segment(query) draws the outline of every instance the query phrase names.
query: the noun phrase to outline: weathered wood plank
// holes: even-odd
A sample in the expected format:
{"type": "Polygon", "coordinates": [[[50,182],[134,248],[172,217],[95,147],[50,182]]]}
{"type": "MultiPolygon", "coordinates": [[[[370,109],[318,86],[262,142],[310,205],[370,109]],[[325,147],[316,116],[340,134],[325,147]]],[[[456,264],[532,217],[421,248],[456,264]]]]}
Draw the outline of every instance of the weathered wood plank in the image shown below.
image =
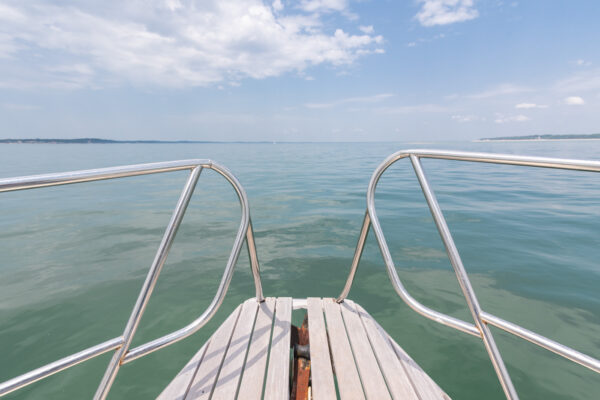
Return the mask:
{"type": "Polygon", "coordinates": [[[176,376],[156,399],[159,400],[184,400],[186,395],[200,363],[210,342],[210,338],[176,376]]]}
{"type": "Polygon", "coordinates": [[[217,330],[209,344],[205,355],[194,377],[185,400],[201,400],[208,399],[212,391],[228,347],[240,312],[241,306],[238,307],[217,330]]]}
{"type": "Polygon", "coordinates": [[[366,395],[368,399],[378,400],[391,399],[386,383],[380,369],[359,316],[357,312],[349,301],[344,301],[340,305],[347,332],[366,395]]]}
{"type": "Polygon", "coordinates": [[[275,310],[275,298],[267,298],[264,302],[259,305],[257,315],[246,362],[244,368],[242,380],[240,385],[239,394],[239,399],[257,400],[261,399],[267,360],[271,331],[275,310]]]}
{"type": "MultiPolygon", "coordinates": [[[[385,338],[378,328],[374,319],[361,306],[354,303],[355,306],[360,316],[368,336],[370,342],[385,378],[392,397],[396,400],[419,400],[412,383],[405,370],[400,360],[396,355],[386,335],[385,338]]],[[[350,300],[346,300],[350,304],[354,304],[350,300]]]]}
{"type": "MultiPolygon", "coordinates": [[[[335,369],[341,400],[387,399],[401,400],[451,400],[448,396],[383,329],[362,307],[349,300],[339,305],[332,299],[309,298],[306,302],[308,314],[312,371],[312,392],[315,400],[328,400],[336,398],[332,362],[335,369]]],[[[258,305],[254,298],[247,301],[232,313],[159,396],[159,400],[207,399],[235,399],[236,395],[239,399],[258,400],[263,396],[263,382],[265,387],[264,400],[289,399],[289,352],[292,302],[290,298],[269,299],[258,305]]]]}
{"type": "Polygon", "coordinates": [[[377,324],[380,331],[387,337],[389,341],[403,365],[415,388],[419,396],[423,400],[451,400],[449,396],[436,384],[404,350],[385,332],[381,326],[377,324]]]}
{"type": "Polygon", "coordinates": [[[241,311],[217,381],[211,399],[216,400],[222,400],[235,399],[238,387],[244,366],[244,362],[248,348],[256,315],[258,303],[254,297],[243,303],[241,311]]]}
{"type": "Polygon", "coordinates": [[[327,330],[332,359],[338,384],[338,389],[341,400],[364,400],[365,398],[361,382],[344,325],[339,305],[331,298],[324,298],[323,303],[327,325],[327,330]]]}
{"type": "Polygon", "coordinates": [[[322,301],[320,298],[308,298],[307,305],[309,341],[310,345],[311,376],[312,380],[312,395],[314,400],[336,400],[336,394],[327,336],[323,314],[322,301]]]}
{"type": "Polygon", "coordinates": [[[288,297],[286,298],[277,298],[275,310],[275,319],[272,336],[266,384],[265,389],[264,400],[285,400],[289,399],[289,378],[291,321],[292,299],[288,297]]]}

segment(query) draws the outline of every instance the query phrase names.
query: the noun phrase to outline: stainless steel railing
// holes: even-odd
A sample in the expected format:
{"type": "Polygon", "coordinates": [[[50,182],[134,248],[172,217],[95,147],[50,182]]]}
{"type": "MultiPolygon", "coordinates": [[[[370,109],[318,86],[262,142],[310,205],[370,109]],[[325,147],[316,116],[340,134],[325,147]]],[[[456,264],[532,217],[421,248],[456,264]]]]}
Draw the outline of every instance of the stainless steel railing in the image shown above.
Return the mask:
{"type": "Polygon", "coordinates": [[[600,360],[594,358],[482,310],[464,267],[459,253],[438,203],[421,165],[420,159],[427,158],[501,164],[585,171],[600,172],[600,161],[575,160],[479,153],[431,150],[404,150],[393,154],[383,161],[374,172],[369,183],[367,195],[367,208],[351,267],[344,289],[338,298],[338,302],[342,302],[348,295],[356,273],[370,227],[372,226],[392,284],[399,296],[416,312],[439,323],[481,338],[493,365],[506,397],[511,400],[517,400],[518,396],[488,326],[491,325],[524,339],[594,371],[600,374],[600,360]],[[421,187],[470,311],[473,318],[474,324],[455,318],[426,307],[411,296],[403,285],[397,273],[384,235],[376,213],[374,198],[377,184],[383,173],[393,164],[402,158],[409,158],[421,187]]]}
{"type": "Polygon", "coordinates": [[[196,332],[209,321],[221,305],[229,286],[244,240],[246,241],[255,285],[257,302],[263,301],[263,296],[256,250],[247,197],[243,188],[235,176],[224,167],[210,160],[189,160],[144,164],[52,174],[0,179],[0,192],[12,191],[143,175],[185,170],[189,170],[190,174],[185,184],[164,234],[123,333],[119,336],[16,377],[0,384],[0,397],[39,380],[110,351],[116,350],[108,366],[94,397],[96,399],[105,399],[119,370],[120,366],[185,338],[196,332]],[[224,177],[233,187],[239,199],[241,208],[241,219],[232,250],[216,293],[208,308],[195,320],[183,328],[133,349],[129,348],[132,340],[166,260],[177,231],[181,223],[203,167],[212,169],[224,177]]]}

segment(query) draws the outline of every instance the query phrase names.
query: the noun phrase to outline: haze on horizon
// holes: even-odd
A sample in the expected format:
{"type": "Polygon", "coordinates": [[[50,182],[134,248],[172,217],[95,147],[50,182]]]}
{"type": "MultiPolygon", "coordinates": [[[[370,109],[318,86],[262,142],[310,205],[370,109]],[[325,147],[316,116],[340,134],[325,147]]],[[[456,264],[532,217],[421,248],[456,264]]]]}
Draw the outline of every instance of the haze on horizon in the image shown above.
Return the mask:
{"type": "Polygon", "coordinates": [[[296,141],[385,141],[470,140],[485,137],[549,134],[588,134],[600,132],[600,24],[596,23],[600,5],[592,0],[578,2],[442,0],[381,1],[363,0],[255,0],[201,1],[165,0],[117,2],[63,0],[59,2],[0,0],[0,138],[69,138],[92,137],[122,140],[296,141]]]}

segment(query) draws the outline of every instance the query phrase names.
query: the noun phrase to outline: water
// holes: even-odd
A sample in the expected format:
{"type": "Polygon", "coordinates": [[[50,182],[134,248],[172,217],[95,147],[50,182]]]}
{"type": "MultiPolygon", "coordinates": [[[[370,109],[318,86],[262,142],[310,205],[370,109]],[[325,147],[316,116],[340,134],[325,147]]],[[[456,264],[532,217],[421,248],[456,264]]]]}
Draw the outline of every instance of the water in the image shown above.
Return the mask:
{"type": "MultiPolygon", "coordinates": [[[[177,173],[0,194],[0,243],[0,382],[121,333],[187,174],[177,173]]],[[[265,294],[269,296],[336,296],[343,287],[364,213],[366,188],[372,171],[389,153],[406,147],[447,148],[596,160],[600,142],[573,142],[474,143],[266,144],[67,145],[0,145],[0,176],[4,177],[146,162],[203,157],[220,161],[237,175],[249,194],[265,294]]],[[[600,354],[600,267],[598,263],[600,216],[600,187],[597,174],[430,160],[422,161],[443,210],[483,309],[599,358],[600,354]]],[[[215,172],[205,171],[134,341],[135,346],[179,328],[196,318],[212,299],[232,245],[240,209],[232,189],[215,172]]],[[[364,306],[409,353],[455,399],[503,399],[503,395],[481,341],[423,318],[408,308],[394,292],[371,234],[350,297],[364,306]]],[[[469,321],[469,314],[408,160],[402,160],[381,179],[376,206],[400,276],[408,290],[422,303],[437,310],[469,321]]],[[[492,328],[515,385],[523,399],[597,398],[600,388],[599,375],[525,342],[492,328]]],[[[247,258],[243,253],[225,301],[216,317],[193,337],[123,367],[109,396],[115,399],[148,399],[157,395],[223,319],[240,302],[254,294],[247,258]]],[[[104,355],[7,396],[11,399],[91,398],[111,356],[104,355]]]]}

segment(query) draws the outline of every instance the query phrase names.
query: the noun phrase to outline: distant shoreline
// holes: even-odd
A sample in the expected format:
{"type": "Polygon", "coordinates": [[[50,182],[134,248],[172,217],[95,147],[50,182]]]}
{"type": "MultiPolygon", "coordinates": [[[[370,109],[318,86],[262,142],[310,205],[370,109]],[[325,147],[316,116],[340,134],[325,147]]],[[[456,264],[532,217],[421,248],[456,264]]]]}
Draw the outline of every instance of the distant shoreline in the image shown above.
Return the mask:
{"type": "Polygon", "coordinates": [[[600,140],[600,134],[596,133],[597,134],[591,134],[581,135],[575,134],[571,135],[563,134],[555,135],[557,134],[534,135],[518,136],[501,137],[487,138],[482,138],[473,141],[476,142],[502,142],[525,141],[531,142],[544,141],[562,141],[585,140],[600,140]]]}
{"type": "Polygon", "coordinates": [[[271,141],[258,141],[254,142],[242,141],[207,141],[185,140],[168,141],[158,140],[117,140],[94,138],[57,139],[52,138],[48,139],[36,138],[16,139],[10,138],[8,139],[0,139],[0,144],[204,144],[227,143],[274,143],[271,141]]]}
{"type": "Polygon", "coordinates": [[[477,139],[472,142],[541,142],[562,141],[595,141],[600,140],[600,138],[572,138],[570,139],[477,139]]]}
{"type": "MultiPolygon", "coordinates": [[[[295,144],[308,143],[367,143],[365,142],[333,142],[325,141],[321,142],[305,141],[234,141],[218,141],[196,140],[118,140],[94,138],[85,138],[63,139],[51,138],[47,139],[41,138],[25,138],[23,139],[11,138],[0,139],[0,145],[3,144],[278,144],[291,143],[295,144]]],[[[472,140],[471,142],[483,143],[494,142],[537,142],[560,141],[591,141],[600,140],[600,134],[594,134],[590,135],[550,135],[485,138],[472,140]]],[[[419,142],[407,142],[405,143],[419,144],[419,142]]],[[[423,142],[422,144],[435,143],[433,142],[423,142]]]]}

